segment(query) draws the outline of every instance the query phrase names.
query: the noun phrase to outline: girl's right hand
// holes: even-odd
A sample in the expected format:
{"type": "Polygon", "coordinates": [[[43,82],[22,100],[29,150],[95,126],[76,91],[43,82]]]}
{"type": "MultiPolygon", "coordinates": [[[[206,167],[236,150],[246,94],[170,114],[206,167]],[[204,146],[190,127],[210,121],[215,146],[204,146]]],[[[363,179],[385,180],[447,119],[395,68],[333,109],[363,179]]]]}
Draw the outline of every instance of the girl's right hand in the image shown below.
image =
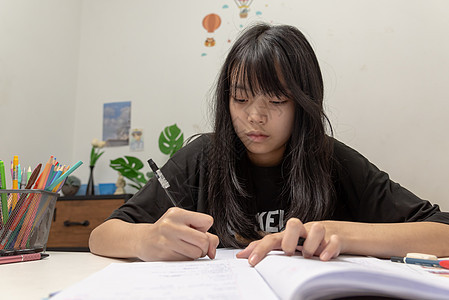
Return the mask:
{"type": "Polygon", "coordinates": [[[216,251],[219,241],[217,236],[207,232],[213,223],[213,218],[206,214],[190,211],[175,207],[168,210],[158,221],[153,224],[141,224],[138,229],[140,239],[136,246],[137,257],[145,261],[192,260],[208,255],[211,259],[215,258],[216,251]]]}

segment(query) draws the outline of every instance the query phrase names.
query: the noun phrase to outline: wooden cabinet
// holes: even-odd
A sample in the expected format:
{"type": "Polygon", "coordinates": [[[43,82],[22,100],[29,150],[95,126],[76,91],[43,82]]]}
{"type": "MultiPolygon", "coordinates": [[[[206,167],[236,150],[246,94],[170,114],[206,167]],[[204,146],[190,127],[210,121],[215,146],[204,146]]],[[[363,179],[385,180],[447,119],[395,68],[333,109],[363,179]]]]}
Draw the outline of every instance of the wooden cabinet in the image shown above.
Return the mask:
{"type": "Polygon", "coordinates": [[[125,194],[123,195],[109,195],[87,196],[59,197],[56,203],[53,219],[47,244],[47,250],[82,251],[89,251],[88,242],[91,231],[105,220],[115,209],[119,207],[131,197],[131,194],[125,194]]]}

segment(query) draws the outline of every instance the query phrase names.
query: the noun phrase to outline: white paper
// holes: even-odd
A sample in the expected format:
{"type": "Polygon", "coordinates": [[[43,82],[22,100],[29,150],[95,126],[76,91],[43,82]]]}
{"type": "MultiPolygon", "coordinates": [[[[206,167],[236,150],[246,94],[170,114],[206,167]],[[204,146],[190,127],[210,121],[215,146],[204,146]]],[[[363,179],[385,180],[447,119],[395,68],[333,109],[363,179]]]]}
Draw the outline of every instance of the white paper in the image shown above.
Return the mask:
{"type": "Polygon", "coordinates": [[[85,300],[94,299],[192,299],[247,299],[251,298],[260,299],[278,299],[254,268],[250,267],[246,259],[235,259],[235,250],[218,251],[216,260],[203,259],[189,262],[143,262],[112,264],[82,281],[57,294],[52,300],[67,299],[81,299],[85,300]]]}
{"type": "Polygon", "coordinates": [[[301,256],[288,257],[284,255],[271,254],[255,267],[259,273],[277,294],[282,299],[320,299],[331,296],[340,297],[355,295],[376,295],[395,296],[399,298],[416,299],[449,299],[449,279],[440,277],[433,274],[419,272],[418,268],[410,268],[410,265],[395,263],[370,257],[353,257],[343,256],[327,262],[320,261],[318,258],[306,259],[301,256]]]}
{"type": "Polygon", "coordinates": [[[98,299],[230,299],[321,299],[325,298],[364,295],[380,295],[411,299],[449,299],[449,279],[426,272],[419,267],[366,257],[356,257],[342,256],[328,262],[322,262],[317,258],[305,259],[301,256],[288,257],[280,252],[272,252],[254,268],[250,267],[246,259],[236,259],[235,254],[239,251],[218,249],[216,260],[202,259],[189,262],[143,262],[112,264],[60,293],[53,299],[81,299],[85,300],[98,299]]]}

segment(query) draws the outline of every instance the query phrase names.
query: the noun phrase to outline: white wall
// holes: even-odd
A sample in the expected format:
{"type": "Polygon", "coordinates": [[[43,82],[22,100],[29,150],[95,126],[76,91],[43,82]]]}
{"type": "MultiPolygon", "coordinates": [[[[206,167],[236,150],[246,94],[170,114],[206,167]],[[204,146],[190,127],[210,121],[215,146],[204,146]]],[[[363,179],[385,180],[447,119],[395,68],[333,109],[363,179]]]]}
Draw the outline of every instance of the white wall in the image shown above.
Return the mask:
{"type": "MultiPolygon", "coordinates": [[[[52,154],[60,161],[72,164],[74,130],[78,58],[81,2],[74,0],[41,0],[37,1],[21,0],[0,0],[0,159],[5,161],[8,171],[13,155],[18,155],[22,166],[30,166],[34,168],[38,163],[47,161],[52,154]]],[[[9,183],[11,178],[7,176],[9,183]]]]}
{"type": "MultiPolygon", "coordinates": [[[[248,20],[241,20],[233,0],[217,1],[204,0],[188,1],[100,0],[78,1],[39,1],[26,17],[19,8],[32,6],[33,1],[0,1],[1,6],[14,11],[15,17],[0,11],[10,22],[22,27],[21,36],[31,35],[24,26],[31,18],[35,32],[41,26],[52,35],[16,41],[17,37],[0,27],[0,80],[1,110],[22,109],[25,105],[11,101],[25,98],[20,93],[28,93],[28,99],[59,101],[58,112],[65,110],[63,126],[44,125],[27,138],[40,140],[40,132],[53,131],[64,140],[59,148],[49,147],[47,142],[35,147],[42,153],[36,160],[42,161],[52,154],[63,156],[67,162],[82,160],[86,163],[75,174],[85,182],[88,175],[88,163],[91,138],[102,137],[102,110],[104,102],[132,101],[131,127],[144,129],[145,152],[130,152],[127,147],[107,148],[95,171],[96,182],[115,182],[116,175],[108,166],[109,160],[124,155],[135,155],[145,161],[150,156],[162,165],[167,158],[159,151],[157,143],[158,135],[163,128],[176,122],[186,135],[209,130],[208,101],[210,90],[225,54],[241,27],[258,20],[295,25],[306,34],[317,52],[325,79],[327,112],[334,126],[335,136],[364,154],[379,167],[387,171],[393,179],[423,197],[441,205],[445,210],[449,210],[449,149],[446,87],[449,83],[449,2],[442,0],[417,1],[405,0],[363,0],[270,1],[254,0],[248,20]],[[218,13],[223,21],[214,35],[218,45],[210,49],[202,46],[207,34],[201,24],[203,17],[210,13],[218,13]],[[12,77],[12,70],[23,69],[23,78],[12,77]],[[52,51],[54,42],[64,48],[57,52],[52,51]],[[40,14],[48,13],[50,6],[54,12],[41,18],[40,14]],[[28,57],[29,63],[21,61],[22,56],[28,57]],[[5,52],[4,39],[8,42],[5,52]]],[[[1,158],[8,161],[14,153],[35,159],[31,150],[20,151],[16,148],[0,149],[1,158]]],[[[3,127],[0,132],[16,144],[22,141],[3,127]]],[[[47,115],[48,104],[39,106],[33,103],[33,110],[47,115]]]]}

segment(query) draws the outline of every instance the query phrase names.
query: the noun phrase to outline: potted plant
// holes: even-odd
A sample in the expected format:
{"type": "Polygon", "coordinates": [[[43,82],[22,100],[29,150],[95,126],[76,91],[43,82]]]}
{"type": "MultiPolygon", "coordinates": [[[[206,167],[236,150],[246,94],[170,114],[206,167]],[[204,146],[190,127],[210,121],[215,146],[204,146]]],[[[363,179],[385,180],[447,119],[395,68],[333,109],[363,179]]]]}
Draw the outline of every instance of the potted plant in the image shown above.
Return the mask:
{"type": "MultiPolygon", "coordinates": [[[[132,156],[126,156],[126,155],[110,161],[110,167],[120,173],[124,177],[132,182],[127,184],[138,190],[144,186],[150,178],[154,176],[153,172],[144,173],[140,171],[144,166],[144,163],[139,158],[132,156]]],[[[170,157],[182,147],[184,140],[183,134],[176,124],[164,128],[159,137],[159,148],[161,152],[170,156],[170,157]]]]}

